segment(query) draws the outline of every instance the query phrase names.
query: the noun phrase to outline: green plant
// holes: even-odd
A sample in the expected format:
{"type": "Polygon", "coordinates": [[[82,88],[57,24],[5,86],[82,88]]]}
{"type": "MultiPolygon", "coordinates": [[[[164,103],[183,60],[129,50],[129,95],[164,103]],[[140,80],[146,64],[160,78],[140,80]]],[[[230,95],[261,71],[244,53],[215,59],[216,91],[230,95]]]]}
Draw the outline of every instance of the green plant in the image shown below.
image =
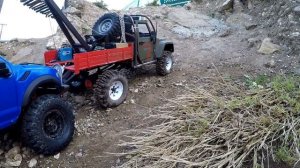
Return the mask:
{"type": "Polygon", "coordinates": [[[153,0],[153,1],[145,5],[148,6],[159,6],[158,0],[153,0]]]}
{"type": "Polygon", "coordinates": [[[265,75],[260,75],[255,77],[246,76],[246,81],[249,85],[245,86],[238,81],[223,80],[214,80],[203,82],[201,88],[194,87],[188,88],[186,94],[170,100],[170,103],[157,109],[157,115],[153,116],[154,121],[162,120],[162,123],[146,129],[142,130],[140,135],[136,137],[134,135],[132,141],[122,145],[136,149],[128,154],[134,154],[132,158],[122,166],[124,167],[143,167],[146,162],[148,167],[172,167],[179,164],[185,167],[232,167],[241,168],[246,166],[250,158],[252,160],[254,167],[270,167],[266,161],[266,156],[276,156],[276,161],[280,161],[292,165],[297,161],[296,157],[300,147],[300,117],[299,113],[300,105],[300,77],[294,76],[286,76],[280,75],[272,77],[265,75]]]}
{"type": "Polygon", "coordinates": [[[291,151],[286,147],[282,147],[278,148],[278,149],[275,154],[276,158],[277,159],[282,162],[286,163],[290,165],[294,165],[292,164],[295,163],[297,160],[293,155],[291,151]]]}
{"type": "Polygon", "coordinates": [[[107,4],[105,4],[103,0],[99,1],[93,2],[93,4],[102,9],[108,10],[107,9],[107,4]]]}

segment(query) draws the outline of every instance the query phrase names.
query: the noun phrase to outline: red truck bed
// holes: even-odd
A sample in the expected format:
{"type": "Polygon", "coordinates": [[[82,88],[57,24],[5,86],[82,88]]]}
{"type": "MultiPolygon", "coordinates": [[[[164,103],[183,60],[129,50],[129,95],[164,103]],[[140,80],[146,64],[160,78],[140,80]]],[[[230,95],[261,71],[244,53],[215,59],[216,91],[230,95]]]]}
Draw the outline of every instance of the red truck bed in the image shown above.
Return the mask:
{"type": "Polygon", "coordinates": [[[65,61],[64,62],[56,61],[54,60],[57,60],[57,50],[52,50],[45,52],[44,56],[45,58],[45,63],[47,66],[51,66],[55,64],[67,65],[66,66],[65,68],[69,70],[74,72],[75,74],[79,74],[80,72],[81,71],[90,69],[118,62],[128,61],[129,60],[133,60],[133,57],[134,53],[133,48],[134,48],[132,44],[129,44],[128,47],[122,48],[118,48],[102,50],[88,52],[82,53],[74,54],[73,60],[65,61]]]}

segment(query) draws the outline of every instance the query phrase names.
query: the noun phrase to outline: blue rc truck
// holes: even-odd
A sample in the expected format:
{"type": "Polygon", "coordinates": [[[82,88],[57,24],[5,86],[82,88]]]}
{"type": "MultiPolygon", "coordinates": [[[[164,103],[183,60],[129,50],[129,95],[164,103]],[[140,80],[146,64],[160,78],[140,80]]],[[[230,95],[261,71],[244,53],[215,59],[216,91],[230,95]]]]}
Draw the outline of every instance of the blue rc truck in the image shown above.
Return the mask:
{"type": "Polygon", "coordinates": [[[73,136],[74,130],[74,117],[72,105],[61,99],[60,95],[64,89],[62,82],[62,70],[60,66],[56,66],[52,68],[35,64],[25,64],[15,65],[9,62],[0,56],[0,131],[20,122],[21,136],[22,140],[25,145],[31,148],[38,153],[48,155],[57,153],[69,144],[73,136]]]}

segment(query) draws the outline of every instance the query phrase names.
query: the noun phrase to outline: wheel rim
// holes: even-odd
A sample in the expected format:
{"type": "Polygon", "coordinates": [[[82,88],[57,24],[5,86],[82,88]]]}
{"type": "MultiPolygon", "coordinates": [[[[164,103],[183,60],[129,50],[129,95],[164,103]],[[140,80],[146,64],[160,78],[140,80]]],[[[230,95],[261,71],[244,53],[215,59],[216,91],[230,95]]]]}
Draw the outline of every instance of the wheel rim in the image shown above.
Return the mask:
{"type": "Polygon", "coordinates": [[[99,32],[101,33],[105,33],[111,29],[112,25],[112,20],[110,19],[106,19],[100,24],[99,28],[99,32]]]}
{"type": "Polygon", "coordinates": [[[172,67],[173,61],[171,57],[167,57],[166,60],[166,70],[169,71],[170,71],[172,67]]]}
{"type": "Polygon", "coordinates": [[[122,82],[120,81],[115,81],[110,88],[109,93],[109,97],[113,100],[115,101],[121,98],[123,94],[124,90],[124,87],[122,82]]]}
{"type": "Polygon", "coordinates": [[[64,121],[63,116],[60,112],[59,110],[50,110],[45,117],[44,123],[43,127],[44,131],[48,137],[53,138],[53,139],[60,136],[62,134],[64,126],[64,121]]]}

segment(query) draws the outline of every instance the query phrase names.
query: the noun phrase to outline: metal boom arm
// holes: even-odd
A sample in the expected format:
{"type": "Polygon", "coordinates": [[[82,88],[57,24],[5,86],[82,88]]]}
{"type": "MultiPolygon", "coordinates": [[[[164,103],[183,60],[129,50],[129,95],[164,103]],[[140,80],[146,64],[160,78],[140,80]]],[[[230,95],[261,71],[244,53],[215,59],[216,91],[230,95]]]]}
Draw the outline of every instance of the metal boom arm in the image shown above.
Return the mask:
{"type": "Polygon", "coordinates": [[[80,52],[80,48],[82,48],[86,51],[91,51],[91,47],[89,46],[85,40],[71,23],[68,19],[59,8],[56,3],[52,0],[21,0],[19,1],[25,5],[25,6],[29,6],[29,8],[39,13],[46,15],[47,17],[51,17],[55,19],[63,32],[74,49],[76,53],[80,52]],[[79,42],[79,45],[77,44],[73,37],[79,42]]]}

